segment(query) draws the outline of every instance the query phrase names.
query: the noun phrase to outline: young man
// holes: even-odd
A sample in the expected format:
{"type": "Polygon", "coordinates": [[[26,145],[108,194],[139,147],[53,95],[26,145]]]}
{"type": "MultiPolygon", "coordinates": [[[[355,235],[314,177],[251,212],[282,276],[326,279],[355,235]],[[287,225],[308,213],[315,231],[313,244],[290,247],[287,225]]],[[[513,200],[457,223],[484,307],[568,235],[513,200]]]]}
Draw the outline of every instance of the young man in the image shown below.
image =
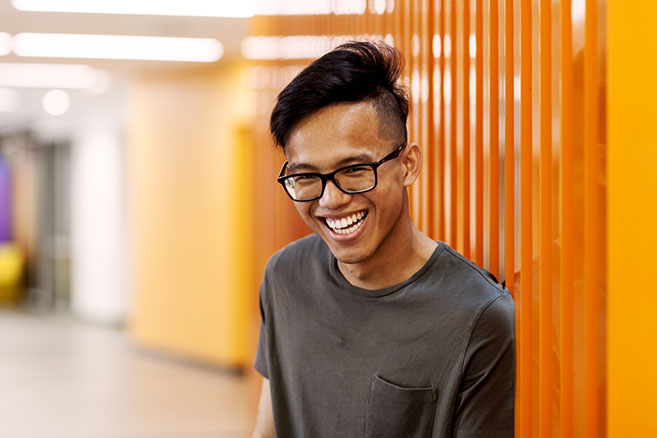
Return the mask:
{"type": "Polygon", "coordinates": [[[398,84],[403,62],[400,52],[384,44],[348,43],[315,60],[281,92],[271,117],[271,132],[287,158],[278,180],[314,234],[291,244],[274,255],[267,266],[260,292],[262,324],[255,367],[264,377],[255,437],[318,438],[513,437],[514,381],[513,301],[507,291],[488,274],[441,242],[434,242],[414,226],[409,215],[407,188],[418,178],[423,160],[419,145],[407,142],[406,123],[409,98],[398,84]]]}

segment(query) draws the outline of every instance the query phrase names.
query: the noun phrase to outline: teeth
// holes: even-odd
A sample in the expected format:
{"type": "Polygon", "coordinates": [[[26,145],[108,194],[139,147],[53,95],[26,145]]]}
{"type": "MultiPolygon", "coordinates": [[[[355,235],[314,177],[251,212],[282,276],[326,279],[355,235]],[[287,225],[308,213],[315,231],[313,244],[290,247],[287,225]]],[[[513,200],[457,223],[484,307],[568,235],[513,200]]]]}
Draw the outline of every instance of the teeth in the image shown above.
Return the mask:
{"type": "Polygon", "coordinates": [[[326,218],[326,223],[335,233],[340,234],[347,234],[355,231],[361,224],[360,220],[364,218],[366,214],[364,211],[361,211],[345,218],[337,219],[326,218]]]}

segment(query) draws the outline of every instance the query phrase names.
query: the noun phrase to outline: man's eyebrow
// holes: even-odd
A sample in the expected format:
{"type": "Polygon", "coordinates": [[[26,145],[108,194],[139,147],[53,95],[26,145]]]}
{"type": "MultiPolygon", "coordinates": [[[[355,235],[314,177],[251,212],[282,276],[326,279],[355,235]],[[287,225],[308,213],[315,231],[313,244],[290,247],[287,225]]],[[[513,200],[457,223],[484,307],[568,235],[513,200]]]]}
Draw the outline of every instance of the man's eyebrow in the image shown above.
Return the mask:
{"type": "Polygon", "coordinates": [[[300,171],[307,171],[316,172],[317,168],[309,164],[303,163],[298,163],[296,164],[288,164],[288,170],[290,174],[298,173],[300,171]]]}
{"type": "MultiPolygon", "coordinates": [[[[373,158],[367,154],[359,154],[342,159],[334,164],[334,170],[350,164],[364,163],[372,162],[373,158]]],[[[288,168],[290,173],[298,173],[299,171],[318,172],[318,168],[310,164],[306,163],[296,163],[292,164],[288,164],[288,168]]]]}

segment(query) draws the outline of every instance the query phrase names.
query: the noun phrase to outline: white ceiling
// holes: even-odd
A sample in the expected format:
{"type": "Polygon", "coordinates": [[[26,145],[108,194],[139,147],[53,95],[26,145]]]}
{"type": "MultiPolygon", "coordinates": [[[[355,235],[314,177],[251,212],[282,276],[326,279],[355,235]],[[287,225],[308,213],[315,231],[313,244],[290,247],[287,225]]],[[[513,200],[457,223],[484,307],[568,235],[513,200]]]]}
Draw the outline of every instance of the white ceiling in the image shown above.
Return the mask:
{"type": "MultiPolygon", "coordinates": [[[[224,46],[224,56],[219,62],[229,62],[240,56],[240,44],[246,33],[247,19],[239,18],[186,17],[67,13],[25,12],[15,10],[9,0],[0,0],[0,31],[13,35],[22,32],[66,33],[162,36],[183,37],[201,37],[218,39],[224,46]]],[[[34,62],[83,63],[114,72],[132,72],[136,70],[164,68],[189,63],[177,63],[157,61],[89,60],[83,59],[39,58],[18,57],[14,54],[0,57],[0,62],[34,62]]],[[[234,0],[217,0],[221,1],[236,1],[234,0]]]]}
{"type": "MultiPolygon", "coordinates": [[[[26,12],[15,10],[9,0],[0,0],[0,31],[13,35],[24,32],[100,34],[216,38],[224,45],[224,56],[216,63],[225,65],[241,58],[240,45],[247,31],[247,18],[180,17],[164,16],[142,16],[134,15],[26,12]]],[[[3,130],[26,129],[41,131],[39,127],[45,125],[54,127],[79,123],[77,115],[84,114],[85,109],[107,104],[108,99],[113,102],[121,98],[123,85],[136,73],[189,68],[196,68],[204,63],[148,61],[21,57],[12,54],[0,57],[0,62],[86,64],[106,71],[111,75],[112,85],[107,95],[94,97],[83,91],[71,90],[72,107],[68,114],[61,116],[48,116],[41,107],[41,98],[47,90],[31,89],[16,89],[20,94],[19,110],[9,113],[0,111],[0,135],[3,130]]],[[[240,1],[238,0],[216,0],[220,1],[240,1]]]]}

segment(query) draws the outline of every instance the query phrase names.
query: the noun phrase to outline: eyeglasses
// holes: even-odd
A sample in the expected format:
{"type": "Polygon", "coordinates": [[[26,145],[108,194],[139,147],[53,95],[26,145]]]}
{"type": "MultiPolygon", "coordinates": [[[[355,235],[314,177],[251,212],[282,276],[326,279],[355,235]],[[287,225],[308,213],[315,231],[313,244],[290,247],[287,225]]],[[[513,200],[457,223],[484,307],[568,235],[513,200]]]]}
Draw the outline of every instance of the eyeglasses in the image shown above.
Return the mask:
{"type": "Polygon", "coordinates": [[[288,164],[287,160],[283,166],[277,180],[283,187],[288,195],[293,201],[302,202],[311,201],[322,197],[327,181],[331,181],[338,189],[347,194],[354,194],[367,192],[375,188],[378,182],[377,173],[377,168],[384,163],[398,157],[406,145],[405,141],[392,152],[376,162],[355,164],[340,168],[328,174],[314,173],[302,173],[285,175],[288,164]]]}

